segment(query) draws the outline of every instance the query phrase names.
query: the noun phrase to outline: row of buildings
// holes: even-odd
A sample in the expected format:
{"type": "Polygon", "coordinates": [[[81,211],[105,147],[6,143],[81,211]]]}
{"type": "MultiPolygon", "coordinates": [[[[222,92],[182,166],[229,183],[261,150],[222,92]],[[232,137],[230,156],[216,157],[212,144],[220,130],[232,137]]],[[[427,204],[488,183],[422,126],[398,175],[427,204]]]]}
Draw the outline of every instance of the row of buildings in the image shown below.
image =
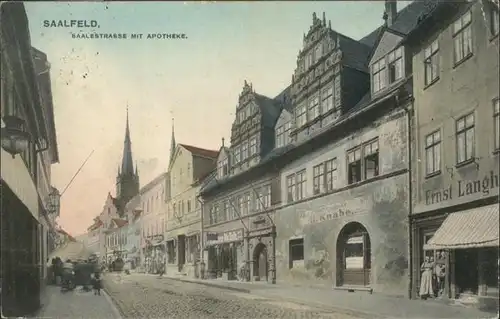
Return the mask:
{"type": "Polygon", "coordinates": [[[123,253],[132,254],[141,266],[154,270],[156,263],[166,261],[168,272],[204,277],[276,282],[323,283],[336,289],[365,290],[418,298],[422,263],[428,256],[445,265],[445,282],[441,295],[446,298],[475,295],[481,301],[498,303],[499,142],[499,38],[498,1],[415,1],[398,12],[396,1],[385,1],[384,24],[360,40],[355,40],[333,30],[325,15],[320,18],[313,14],[311,26],[305,34],[290,85],[274,98],[261,95],[246,81],[239,97],[229,145],[223,141],[219,150],[213,151],[176,143],[173,134],[169,170],[139,190],[137,169],[133,169],[127,121],[123,162],[117,180],[117,198],[109,196],[102,213],[89,230],[101,228],[98,241],[102,256],[123,253]],[[126,225],[135,225],[134,231],[124,230],[126,225]]]}
{"type": "Polygon", "coordinates": [[[50,64],[45,53],[31,46],[28,22],[24,5],[20,2],[9,2],[1,5],[1,85],[0,115],[1,119],[1,179],[0,183],[1,201],[1,266],[0,270],[1,288],[1,312],[4,317],[22,317],[35,313],[40,306],[40,297],[45,287],[47,276],[47,261],[51,252],[68,241],[74,239],[57,225],[60,207],[60,195],[58,190],[52,186],[51,173],[51,166],[59,162],[50,76],[50,64]]]}

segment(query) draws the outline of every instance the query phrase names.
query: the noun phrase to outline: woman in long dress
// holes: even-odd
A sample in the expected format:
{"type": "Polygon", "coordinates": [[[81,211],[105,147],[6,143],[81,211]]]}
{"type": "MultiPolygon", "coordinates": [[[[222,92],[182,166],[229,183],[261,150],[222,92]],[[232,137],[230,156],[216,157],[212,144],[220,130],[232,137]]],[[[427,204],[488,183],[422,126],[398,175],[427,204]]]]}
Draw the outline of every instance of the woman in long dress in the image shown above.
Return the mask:
{"type": "Polygon", "coordinates": [[[421,276],[420,290],[419,293],[420,297],[425,300],[426,299],[430,296],[433,295],[433,281],[432,283],[433,269],[434,267],[433,262],[431,262],[429,257],[425,257],[425,261],[424,262],[421,266],[422,275],[421,276]]]}

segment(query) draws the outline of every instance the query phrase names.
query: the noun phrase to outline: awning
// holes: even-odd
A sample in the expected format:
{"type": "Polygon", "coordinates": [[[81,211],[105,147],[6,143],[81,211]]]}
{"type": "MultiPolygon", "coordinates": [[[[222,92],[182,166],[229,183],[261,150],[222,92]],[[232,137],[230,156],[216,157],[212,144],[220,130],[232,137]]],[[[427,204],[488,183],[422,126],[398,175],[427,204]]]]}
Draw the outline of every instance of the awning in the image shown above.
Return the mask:
{"type": "Polygon", "coordinates": [[[460,212],[456,212],[449,215],[431,239],[424,246],[424,250],[461,249],[487,247],[499,247],[499,209],[498,204],[496,204],[475,208],[460,212]]]}

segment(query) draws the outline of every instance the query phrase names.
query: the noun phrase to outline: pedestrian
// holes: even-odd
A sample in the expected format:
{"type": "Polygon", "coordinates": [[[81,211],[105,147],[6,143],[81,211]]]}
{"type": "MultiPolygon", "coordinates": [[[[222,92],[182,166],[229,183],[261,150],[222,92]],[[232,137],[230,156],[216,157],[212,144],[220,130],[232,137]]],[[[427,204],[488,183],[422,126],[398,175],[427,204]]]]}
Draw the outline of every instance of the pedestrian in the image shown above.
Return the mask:
{"type": "Polygon", "coordinates": [[[432,279],[433,275],[434,264],[430,262],[430,260],[429,256],[427,256],[421,266],[422,275],[421,276],[420,290],[419,293],[420,298],[425,300],[429,297],[433,295],[433,283],[432,279]]]}
{"type": "Polygon", "coordinates": [[[99,272],[96,271],[93,275],[92,280],[93,289],[94,291],[94,295],[102,295],[100,294],[101,286],[101,280],[99,272]]]}

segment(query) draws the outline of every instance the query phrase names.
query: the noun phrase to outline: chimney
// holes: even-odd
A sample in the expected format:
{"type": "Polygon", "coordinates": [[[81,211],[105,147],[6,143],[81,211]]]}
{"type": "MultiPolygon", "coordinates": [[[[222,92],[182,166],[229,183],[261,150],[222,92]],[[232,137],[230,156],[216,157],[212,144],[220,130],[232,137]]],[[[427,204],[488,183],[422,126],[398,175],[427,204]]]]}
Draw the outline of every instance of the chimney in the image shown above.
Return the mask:
{"type": "Polygon", "coordinates": [[[387,26],[390,27],[394,22],[396,18],[397,14],[397,1],[395,0],[385,0],[385,13],[387,14],[387,18],[386,23],[387,21],[387,26]]]}

